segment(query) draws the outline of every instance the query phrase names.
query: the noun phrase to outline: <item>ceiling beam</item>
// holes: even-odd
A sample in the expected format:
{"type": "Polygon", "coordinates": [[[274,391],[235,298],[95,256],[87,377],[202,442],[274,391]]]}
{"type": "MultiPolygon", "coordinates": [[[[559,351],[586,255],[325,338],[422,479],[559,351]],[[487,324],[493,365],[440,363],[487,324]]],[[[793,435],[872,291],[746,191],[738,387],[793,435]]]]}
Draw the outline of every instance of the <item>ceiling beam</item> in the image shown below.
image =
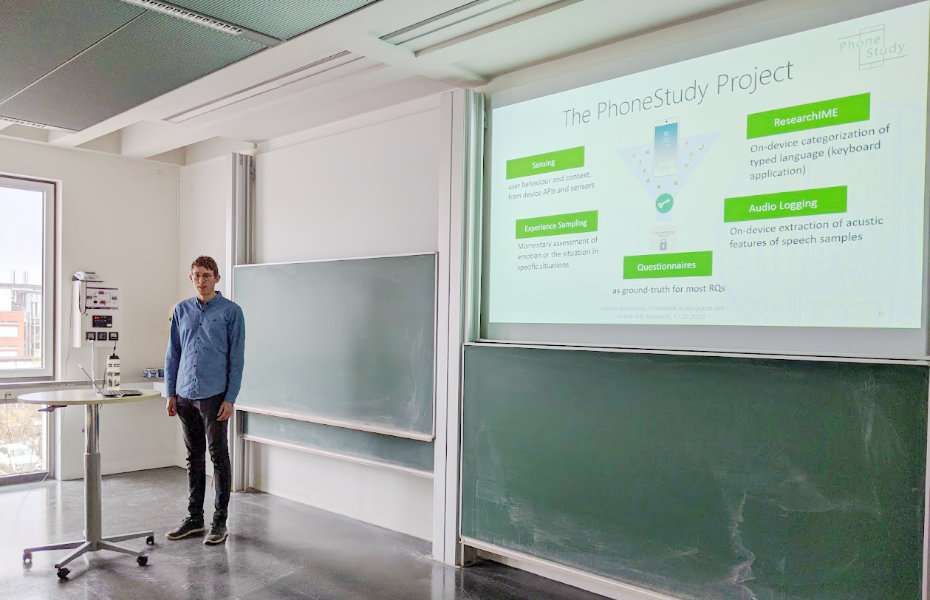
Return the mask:
{"type": "Polygon", "coordinates": [[[480,74],[476,73],[450,62],[419,57],[411,50],[385,41],[374,35],[368,34],[363,34],[344,38],[343,43],[346,49],[400,70],[409,75],[416,75],[449,82],[462,87],[473,87],[487,83],[487,78],[480,74]]]}

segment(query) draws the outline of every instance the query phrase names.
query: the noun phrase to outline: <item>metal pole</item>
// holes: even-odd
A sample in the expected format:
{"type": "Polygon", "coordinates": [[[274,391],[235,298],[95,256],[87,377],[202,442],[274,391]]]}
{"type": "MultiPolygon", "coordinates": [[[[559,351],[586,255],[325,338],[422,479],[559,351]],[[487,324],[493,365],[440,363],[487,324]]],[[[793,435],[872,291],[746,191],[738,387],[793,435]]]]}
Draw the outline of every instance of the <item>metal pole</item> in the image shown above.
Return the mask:
{"type": "Polygon", "coordinates": [[[97,550],[96,545],[102,538],[101,525],[101,481],[99,443],[99,404],[87,404],[85,415],[85,433],[86,445],[84,457],[85,461],[85,538],[91,545],[91,550],[97,550]]]}
{"type": "MultiPolygon", "coordinates": [[[[233,157],[233,193],[228,231],[228,258],[231,274],[229,292],[231,298],[235,300],[234,288],[235,272],[234,266],[252,263],[254,254],[253,241],[255,190],[255,162],[253,156],[235,153],[233,157]]],[[[231,465],[231,488],[233,492],[245,491],[249,484],[246,441],[243,439],[244,415],[241,411],[234,410],[229,427],[230,442],[229,446],[231,465]]]]}

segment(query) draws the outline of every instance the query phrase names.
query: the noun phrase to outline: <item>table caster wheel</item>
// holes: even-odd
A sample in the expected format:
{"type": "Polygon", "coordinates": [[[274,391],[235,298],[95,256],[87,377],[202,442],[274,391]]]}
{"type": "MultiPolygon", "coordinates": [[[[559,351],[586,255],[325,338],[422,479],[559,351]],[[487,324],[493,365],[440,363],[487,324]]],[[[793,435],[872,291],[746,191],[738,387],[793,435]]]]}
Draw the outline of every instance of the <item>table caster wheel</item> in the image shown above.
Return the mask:
{"type": "Polygon", "coordinates": [[[32,553],[27,551],[24,551],[23,556],[23,561],[24,563],[29,562],[31,562],[32,558],[32,553]]]}
{"type": "Polygon", "coordinates": [[[66,580],[70,572],[70,570],[66,568],[59,568],[57,572],[57,575],[59,579],[63,581],[66,580]]]}
{"type": "Polygon", "coordinates": [[[148,557],[144,555],[137,557],[137,562],[140,566],[144,566],[146,565],[148,561],[148,557]]]}
{"type": "Polygon", "coordinates": [[[155,541],[154,536],[149,536],[145,540],[147,545],[154,545],[155,541]]]}

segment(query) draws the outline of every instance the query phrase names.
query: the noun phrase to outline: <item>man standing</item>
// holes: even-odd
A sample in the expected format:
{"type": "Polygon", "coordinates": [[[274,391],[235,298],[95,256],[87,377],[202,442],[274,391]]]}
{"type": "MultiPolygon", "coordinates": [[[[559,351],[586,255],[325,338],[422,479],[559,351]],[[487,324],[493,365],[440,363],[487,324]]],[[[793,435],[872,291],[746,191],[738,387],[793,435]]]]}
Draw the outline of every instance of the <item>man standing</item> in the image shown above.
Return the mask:
{"type": "Polygon", "coordinates": [[[223,543],[227,537],[226,521],[231,487],[231,468],[228,450],[227,421],[233,413],[233,404],[240,389],[244,359],[244,318],[240,307],[214,290],[220,277],[216,263],[211,257],[201,256],[192,262],[190,277],[196,296],[176,304],[172,315],[170,336],[165,359],[165,379],[168,416],[178,416],[181,422],[187,454],[187,468],[189,487],[188,515],[176,529],[166,534],[167,539],[176,540],[204,531],[205,461],[205,439],[214,468],[215,505],[212,526],[203,543],[210,545],[223,543]]]}

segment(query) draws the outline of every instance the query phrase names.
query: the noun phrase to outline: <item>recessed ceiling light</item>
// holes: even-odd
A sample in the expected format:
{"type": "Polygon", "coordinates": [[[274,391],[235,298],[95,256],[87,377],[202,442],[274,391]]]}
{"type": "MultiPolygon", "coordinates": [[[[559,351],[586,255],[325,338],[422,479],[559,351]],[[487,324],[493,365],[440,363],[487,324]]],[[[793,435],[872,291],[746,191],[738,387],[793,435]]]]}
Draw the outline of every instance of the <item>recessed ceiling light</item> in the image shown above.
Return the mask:
{"type": "Polygon", "coordinates": [[[242,37],[268,47],[279,45],[282,41],[261,33],[228,23],[212,17],[191,11],[182,7],[158,0],[121,0],[122,2],[135,6],[183,20],[230,35],[242,37]]]}
{"type": "Polygon", "coordinates": [[[50,125],[26,120],[3,116],[0,116],[0,122],[4,122],[12,124],[23,125],[35,128],[72,132],[75,130],[50,125]]]}

